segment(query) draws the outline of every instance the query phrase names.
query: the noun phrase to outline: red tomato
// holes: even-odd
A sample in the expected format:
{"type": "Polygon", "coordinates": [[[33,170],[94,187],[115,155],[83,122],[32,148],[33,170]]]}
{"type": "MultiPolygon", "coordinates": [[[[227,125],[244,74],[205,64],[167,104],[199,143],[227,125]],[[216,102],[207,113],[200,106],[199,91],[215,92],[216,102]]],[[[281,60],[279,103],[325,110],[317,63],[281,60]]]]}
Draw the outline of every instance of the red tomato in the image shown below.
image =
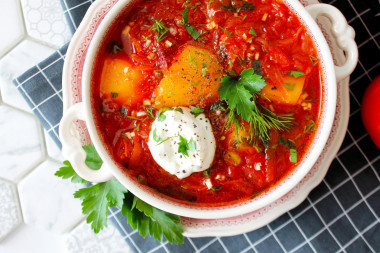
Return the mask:
{"type": "Polygon", "coordinates": [[[376,146],[380,149],[380,91],[380,76],[379,76],[373,80],[367,89],[363,97],[363,100],[361,106],[361,114],[363,123],[366,129],[376,146]]]}

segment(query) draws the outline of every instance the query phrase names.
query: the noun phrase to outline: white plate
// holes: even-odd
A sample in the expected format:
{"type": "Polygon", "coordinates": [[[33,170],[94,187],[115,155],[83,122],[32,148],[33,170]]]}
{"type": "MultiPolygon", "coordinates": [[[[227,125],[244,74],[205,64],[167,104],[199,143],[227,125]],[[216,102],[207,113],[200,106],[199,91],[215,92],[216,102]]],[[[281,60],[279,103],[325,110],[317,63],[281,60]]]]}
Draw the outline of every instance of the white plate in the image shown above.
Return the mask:
{"type": "MultiPolygon", "coordinates": [[[[278,200],[256,211],[240,216],[224,219],[202,220],[183,217],[182,222],[184,229],[184,235],[190,237],[217,236],[228,236],[240,234],[254,230],[266,225],[281,215],[295,207],[305,200],[310,191],[316,187],[323,179],[344,138],[348,124],[349,114],[349,78],[338,83],[337,90],[337,108],[332,130],[326,145],[317,162],[301,182],[288,193],[278,200]]],[[[74,104],[82,101],[81,96],[81,80],[84,61],[89,44],[99,24],[109,10],[118,0],[104,0],[102,1],[95,1],[88,10],[83,21],[73,37],[67,52],[65,62],[65,66],[63,72],[63,105],[65,111],[74,104]]],[[[329,23],[327,19],[320,19],[319,22],[320,27],[328,42],[334,58],[335,63],[340,63],[344,62],[344,53],[330,40],[331,36],[329,32],[329,23]]],[[[83,144],[91,143],[89,137],[86,127],[83,123],[76,124],[76,131],[80,136],[83,144]]],[[[301,0],[301,2],[304,6],[319,2],[315,0],[301,0]]]]}

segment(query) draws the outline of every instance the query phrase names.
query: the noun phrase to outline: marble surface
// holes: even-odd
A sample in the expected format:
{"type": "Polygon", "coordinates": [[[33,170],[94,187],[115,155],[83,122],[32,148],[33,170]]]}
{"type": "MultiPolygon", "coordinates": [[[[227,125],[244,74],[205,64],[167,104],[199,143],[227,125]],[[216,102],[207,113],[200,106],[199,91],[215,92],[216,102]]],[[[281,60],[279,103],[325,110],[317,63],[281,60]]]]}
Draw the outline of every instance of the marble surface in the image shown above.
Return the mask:
{"type": "Polygon", "coordinates": [[[37,118],[32,114],[29,107],[12,83],[13,79],[44,59],[72,38],[62,11],[59,0],[0,0],[0,38],[0,101],[0,160],[2,164],[0,168],[0,253],[36,252],[40,253],[49,252],[129,252],[128,248],[115,226],[109,221],[109,227],[95,236],[84,220],[81,210],[80,202],[71,195],[81,185],[75,185],[54,176],[55,171],[60,167],[64,159],[60,151],[44,130],[37,118]]]}

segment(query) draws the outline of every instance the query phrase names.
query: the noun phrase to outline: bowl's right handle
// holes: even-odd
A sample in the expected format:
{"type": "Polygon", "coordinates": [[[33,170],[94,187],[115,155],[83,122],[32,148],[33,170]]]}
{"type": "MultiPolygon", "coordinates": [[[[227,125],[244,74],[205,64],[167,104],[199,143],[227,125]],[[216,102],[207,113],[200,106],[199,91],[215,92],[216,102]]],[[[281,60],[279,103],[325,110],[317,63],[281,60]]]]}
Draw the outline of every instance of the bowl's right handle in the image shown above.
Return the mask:
{"type": "Polygon", "coordinates": [[[86,154],[82,147],[82,143],[78,139],[71,131],[72,123],[77,120],[85,120],[84,113],[84,108],[83,103],[77,103],[69,108],[67,111],[65,111],[60,123],[59,130],[59,134],[62,145],[62,152],[63,156],[71,162],[73,168],[80,177],[88,181],[93,182],[102,182],[110,180],[113,176],[107,167],[103,163],[100,169],[96,170],[92,170],[85,165],[86,154]]]}
{"type": "Polygon", "coordinates": [[[315,21],[319,16],[325,16],[331,20],[332,24],[332,33],[336,41],[339,48],[343,49],[346,55],[346,61],[343,65],[339,66],[335,66],[336,79],[339,81],[345,78],[351,74],[355,68],[357,64],[358,60],[358,48],[354,39],[355,35],[355,31],[352,27],[348,25],[347,21],[343,15],[338,9],[331,5],[325,4],[313,4],[306,7],[306,9],[315,21]]]}

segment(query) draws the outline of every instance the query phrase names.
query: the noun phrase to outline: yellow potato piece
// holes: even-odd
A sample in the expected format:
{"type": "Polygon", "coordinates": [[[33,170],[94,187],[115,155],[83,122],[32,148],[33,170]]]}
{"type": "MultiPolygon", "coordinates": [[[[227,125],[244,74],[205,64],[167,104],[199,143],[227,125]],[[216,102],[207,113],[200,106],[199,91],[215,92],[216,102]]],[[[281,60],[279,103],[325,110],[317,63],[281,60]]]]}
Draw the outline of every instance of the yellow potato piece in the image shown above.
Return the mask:
{"type": "Polygon", "coordinates": [[[266,85],[262,90],[261,93],[272,101],[275,102],[285,104],[289,104],[293,105],[296,104],[302,92],[305,81],[305,76],[299,77],[298,78],[287,76],[283,78],[283,84],[270,85],[270,84],[266,85]]]}
{"type": "Polygon", "coordinates": [[[155,108],[178,106],[187,106],[199,104],[202,99],[207,99],[208,102],[213,103],[218,97],[218,88],[219,88],[222,75],[222,67],[218,64],[217,59],[214,55],[207,50],[190,45],[187,45],[177,57],[172,65],[164,74],[164,76],[160,83],[154,92],[155,96],[155,108]]]}
{"type": "Polygon", "coordinates": [[[121,59],[117,59],[107,58],[104,63],[101,77],[100,88],[100,93],[107,94],[113,97],[113,99],[127,105],[131,105],[140,99],[138,84],[142,78],[142,74],[140,70],[134,69],[132,64],[125,60],[121,59]]]}

